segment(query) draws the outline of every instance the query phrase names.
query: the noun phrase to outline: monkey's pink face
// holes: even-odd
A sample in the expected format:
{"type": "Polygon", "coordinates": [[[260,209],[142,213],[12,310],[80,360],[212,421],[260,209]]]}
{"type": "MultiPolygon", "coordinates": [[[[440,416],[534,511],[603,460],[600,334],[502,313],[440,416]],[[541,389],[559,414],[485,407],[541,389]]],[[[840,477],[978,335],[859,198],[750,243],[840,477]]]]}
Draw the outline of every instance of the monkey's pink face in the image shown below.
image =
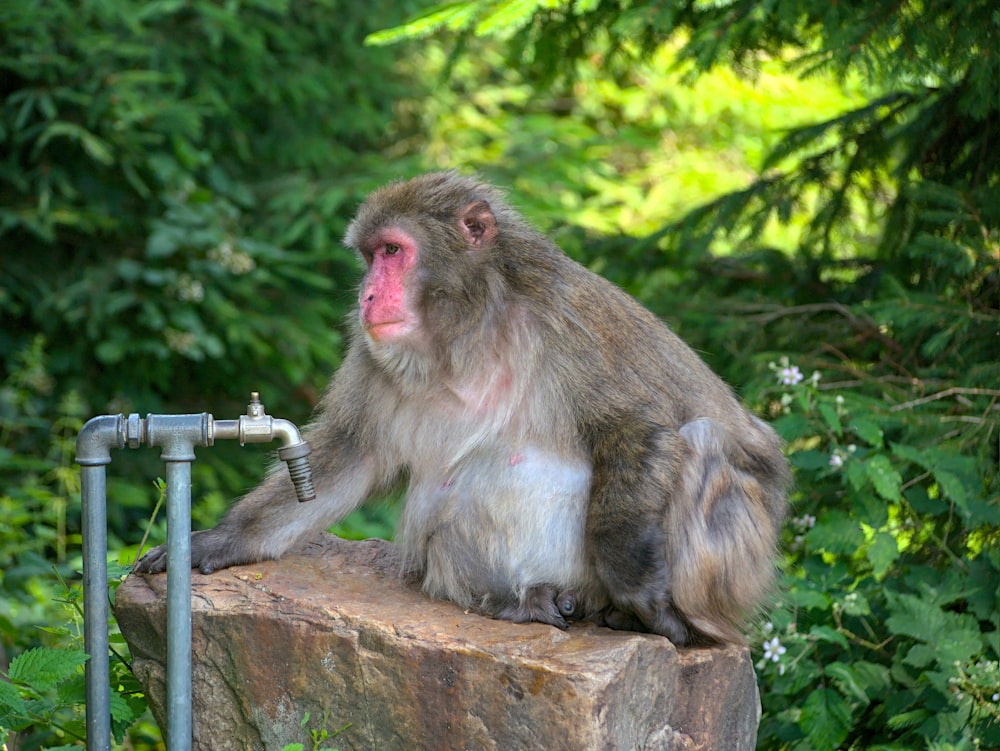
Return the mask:
{"type": "Polygon", "coordinates": [[[379,232],[372,243],[361,250],[368,267],[362,285],[359,299],[361,322],[369,337],[375,342],[386,343],[397,341],[419,329],[419,322],[412,299],[411,291],[415,283],[418,260],[418,245],[412,236],[398,228],[387,228],[379,232]]]}

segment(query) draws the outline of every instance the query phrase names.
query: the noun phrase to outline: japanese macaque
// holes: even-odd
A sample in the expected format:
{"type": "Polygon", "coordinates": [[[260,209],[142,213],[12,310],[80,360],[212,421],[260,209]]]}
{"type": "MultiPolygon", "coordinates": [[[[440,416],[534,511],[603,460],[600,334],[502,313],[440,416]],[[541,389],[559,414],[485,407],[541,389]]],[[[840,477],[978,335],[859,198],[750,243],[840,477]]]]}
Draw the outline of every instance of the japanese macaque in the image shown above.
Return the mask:
{"type": "MultiPolygon", "coordinates": [[[[192,535],[192,562],[201,572],[278,557],[296,543],[338,521],[362,502],[401,484],[407,489],[397,539],[427,593],[494,617],[566,628],[568,617],[662,634],[678,645],[742,641],[740,630],[773,582],[776,540],[786,508],[788,469],[775,432],[741,406],[732,392],[686,344],[633,298],[575,262],[513,211],[498,188],[446,171],[388,185],[368,197],[347,229],[345,241],[368,267],[360,286],[349,348],[307,431],[318,500],[299,504],[282,465],[233,507],[217,527],[192,535]]],[[[163,547],[151,551],[135,566],[137,572],[163,572],[168,561],[163,547]]]]}

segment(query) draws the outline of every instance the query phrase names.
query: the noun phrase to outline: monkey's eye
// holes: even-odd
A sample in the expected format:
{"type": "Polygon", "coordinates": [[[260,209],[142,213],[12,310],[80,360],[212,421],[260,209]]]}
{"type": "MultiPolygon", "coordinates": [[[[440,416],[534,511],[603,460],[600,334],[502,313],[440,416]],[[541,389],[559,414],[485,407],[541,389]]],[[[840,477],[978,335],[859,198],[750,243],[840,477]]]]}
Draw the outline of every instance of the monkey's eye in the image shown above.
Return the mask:
{"type": "Polygon", "coordinates": [[[398,244],[394,243],[385,243],[385,254],[389,256],[395,255],[401,248],[398,244]]]}

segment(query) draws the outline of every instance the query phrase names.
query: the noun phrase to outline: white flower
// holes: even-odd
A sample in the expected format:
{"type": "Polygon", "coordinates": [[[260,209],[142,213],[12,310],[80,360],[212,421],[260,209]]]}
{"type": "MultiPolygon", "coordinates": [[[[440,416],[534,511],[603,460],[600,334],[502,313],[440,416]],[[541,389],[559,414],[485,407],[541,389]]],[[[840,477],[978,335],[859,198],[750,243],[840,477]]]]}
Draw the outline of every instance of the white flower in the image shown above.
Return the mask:
{"type": "Polygon", "coordinates": [[[805,378],[796,365],[793,365],[782,367],[778,374],[779,379],[782,384],[788,386],[797,384],[805,378]]]}
{"type": "Polygon", "coordinates": [[[786,648],[780,644],[779,638],[776,636],[769,640],[765,640],[763,644],[764,650],[764,659],[766,660],[770,659],[774,662],[779,662],[782,655],[786,652],[786,648]]]}
{"type": "Polygon", "coordinates": [[[830,467],[837,468],[841,467],[844,462],[843,456],[839,452],[834,452],[830,457],[828,462],[830,467]]]}

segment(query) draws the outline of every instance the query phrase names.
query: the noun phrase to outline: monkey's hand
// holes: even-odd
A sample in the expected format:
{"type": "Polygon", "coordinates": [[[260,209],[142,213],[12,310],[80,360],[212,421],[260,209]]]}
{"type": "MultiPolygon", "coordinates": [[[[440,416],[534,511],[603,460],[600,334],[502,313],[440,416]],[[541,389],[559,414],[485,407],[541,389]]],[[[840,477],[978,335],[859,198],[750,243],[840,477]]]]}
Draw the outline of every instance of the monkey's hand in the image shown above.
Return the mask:
{"type": "MultiPolygon", "coordinates": [[[[226,534],[217,527],[213,529],[193,532],[191,539],[191,566],[203,574],[210,574],[216,570],[253,561],[249,557],[239,555],[228,542],[226,534]]],[[[167,545],[160,545],[150,550],[133,566],[133,573],[152,574],[161,573],[166,570],[168,564],[167,545]]]]}

